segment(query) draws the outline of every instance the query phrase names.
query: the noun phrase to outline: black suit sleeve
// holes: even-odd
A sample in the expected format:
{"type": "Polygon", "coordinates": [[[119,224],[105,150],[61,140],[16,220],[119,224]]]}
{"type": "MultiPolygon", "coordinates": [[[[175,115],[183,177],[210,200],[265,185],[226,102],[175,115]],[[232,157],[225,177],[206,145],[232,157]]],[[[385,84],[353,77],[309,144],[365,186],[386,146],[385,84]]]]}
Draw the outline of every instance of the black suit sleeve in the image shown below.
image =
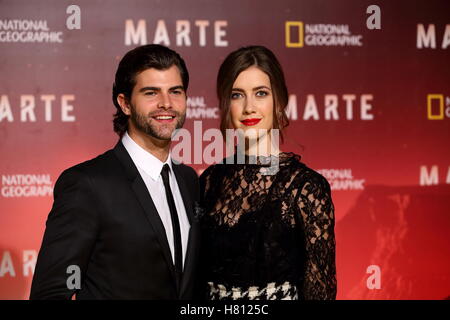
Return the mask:
{"type": "Polygon", "coordinates": [[[70,276],[74,275],[73,271],[68,273],[68,266],[78,266],[81,274],[81,288],[83,284],[83,275],[85,274],[90,255],[97,235],[98,225],[98,213],[96,207],[96,201],[93,195],[93,187],[88,176],[78,168],[74,167],[63,172],[56,183],[54,191],[54,202],[46,223],[46,229],[36,266],[31,289],[30,299],[69,299],[76,293],[76,289],[69,289],[66,282],[70,276]]]}

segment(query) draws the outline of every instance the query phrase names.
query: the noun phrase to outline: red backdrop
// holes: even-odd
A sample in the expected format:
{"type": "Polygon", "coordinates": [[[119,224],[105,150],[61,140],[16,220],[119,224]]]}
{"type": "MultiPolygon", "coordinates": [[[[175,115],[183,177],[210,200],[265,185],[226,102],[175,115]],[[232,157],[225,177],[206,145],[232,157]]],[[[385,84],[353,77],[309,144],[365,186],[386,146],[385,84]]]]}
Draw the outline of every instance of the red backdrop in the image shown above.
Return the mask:
{"type": "MultiPolygon", "coordinates": [[[[28,297],[35,260],[41,242],[47,216],[52,204],[52,189],[58,176],[65,168],[93,157],[112,147],[118,140],[112,130],[111,86],[118,61],[130,48],[147,43],[162,43],[182,53],[190,71],[189,112],[185,128],[193,131],[193,121],[201,121],[204,130],[218,126],[215,80],[219,65],[228,53],[243,45],[258,44],[267,46],[275,52],[284,68],[290,96],[289,117],[291,122],[283,149],[301,154],[304,162],[321,173],[330,181],[336,212],[338,299],[444,299],[450,296],[450,255],[448,231],[450,224],[450,147],[450,3],[446,1],[296,1],[223,1],[213,0],[191,1],[42,1],[2,0],[0,4],[0,85],[0,299],[24,299],[28,297]]],[[[200,163],[191,165],[200,173],[207,165],[200,163]]]]}

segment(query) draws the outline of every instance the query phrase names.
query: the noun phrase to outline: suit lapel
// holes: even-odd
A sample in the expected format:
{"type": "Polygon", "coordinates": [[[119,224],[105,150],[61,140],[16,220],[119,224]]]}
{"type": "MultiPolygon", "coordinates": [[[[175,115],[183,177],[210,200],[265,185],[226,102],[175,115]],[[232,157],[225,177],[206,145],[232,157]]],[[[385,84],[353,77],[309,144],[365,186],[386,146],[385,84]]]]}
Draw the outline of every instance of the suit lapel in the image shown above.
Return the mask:
{"type": "Polygon", "coordinates": [[[152,199],[141,177],[139,176],[135,178],[132,184],[132,188],[145,212],[146,216],[152,227],[156,232],[158,240],[161,246],[166,262],[175,277],[175,272],[172,260],[170,249],[167,238],[164,226],[162,222],[152,199]]]}
{"type": "Polygon", "coordinates": [[[158,241],[162,249],[163,254],[168,267],[170,270],[175,282],[175,272],[171,254],[164,226],[157,211],[153,201],[142,178],[128,153],[122,143],[119,141],[114,149],[116,155],[124,166],[126,174],[130,181],[132,189],[143,209],[146,217],[157,236],[158,241]]]}

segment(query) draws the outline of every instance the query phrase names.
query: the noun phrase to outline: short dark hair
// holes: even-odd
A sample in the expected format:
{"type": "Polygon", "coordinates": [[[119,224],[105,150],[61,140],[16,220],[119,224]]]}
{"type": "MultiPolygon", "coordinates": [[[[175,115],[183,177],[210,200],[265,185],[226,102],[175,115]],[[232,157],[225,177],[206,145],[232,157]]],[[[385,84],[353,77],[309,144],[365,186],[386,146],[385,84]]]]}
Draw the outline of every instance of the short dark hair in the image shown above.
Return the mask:
{"type": "Polygon", "coordinates": [[[114,130],[120,137],[128,130],[128,122],[129,116],[123,112],[117,100],[118,95],[122,93],[128,101],[130,101],[132,92],[136,82],[136,76],[141,72],[151,68],[159,70],[164,70],[168,69],[174,65],[178,67],[181,77],[184,90],[187,91],[189,80],[189,74],[184,61],[178,53],[164,46],[156,44],[151,44],[138,47],[126,53],[119,63],[115,76],[112,92],[112,100],[117,110],[114,115],[113,122],[114,130]]]}
{"type": "Polygon", "coordinates": [[[230,53],[225,59],[220,67],[217,78],[217,94],[219,101],[219,106],[221,117],[220,124],[220,128],[225,137],[225,131],[229,126],[231,122],[230,113],[230,102],[233,84],[240,73],[250,67],[255,66],[264,72],[269,76],[273,92],[274,102],[274,118],[273,129],[280,129],[280,136],[283,141],[283,137],[281,130],[288,126],[289,121],[285,112],[288,102],[288,93],[282,68],[274,53],[264,46],[246,46],[230,53]]]}

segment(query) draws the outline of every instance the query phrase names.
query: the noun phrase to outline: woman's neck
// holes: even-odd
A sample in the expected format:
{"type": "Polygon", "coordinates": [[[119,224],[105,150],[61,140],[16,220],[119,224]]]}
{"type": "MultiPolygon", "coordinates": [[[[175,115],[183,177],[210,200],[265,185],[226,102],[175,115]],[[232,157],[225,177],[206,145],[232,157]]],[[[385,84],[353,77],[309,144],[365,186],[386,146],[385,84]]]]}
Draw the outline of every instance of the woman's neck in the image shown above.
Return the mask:
{"type": "Polygon", "coordinates": [[[256,138],[246,138],[245,145],[246,148],[244,153],[248,156],[260,156],[267,157],[272,155],[274,156],[278,156],[280,152],[279,143],[271,143],[273,142],[277,142],[276,139],[273,139],[273,135],[271,131],[256,138]]]}

